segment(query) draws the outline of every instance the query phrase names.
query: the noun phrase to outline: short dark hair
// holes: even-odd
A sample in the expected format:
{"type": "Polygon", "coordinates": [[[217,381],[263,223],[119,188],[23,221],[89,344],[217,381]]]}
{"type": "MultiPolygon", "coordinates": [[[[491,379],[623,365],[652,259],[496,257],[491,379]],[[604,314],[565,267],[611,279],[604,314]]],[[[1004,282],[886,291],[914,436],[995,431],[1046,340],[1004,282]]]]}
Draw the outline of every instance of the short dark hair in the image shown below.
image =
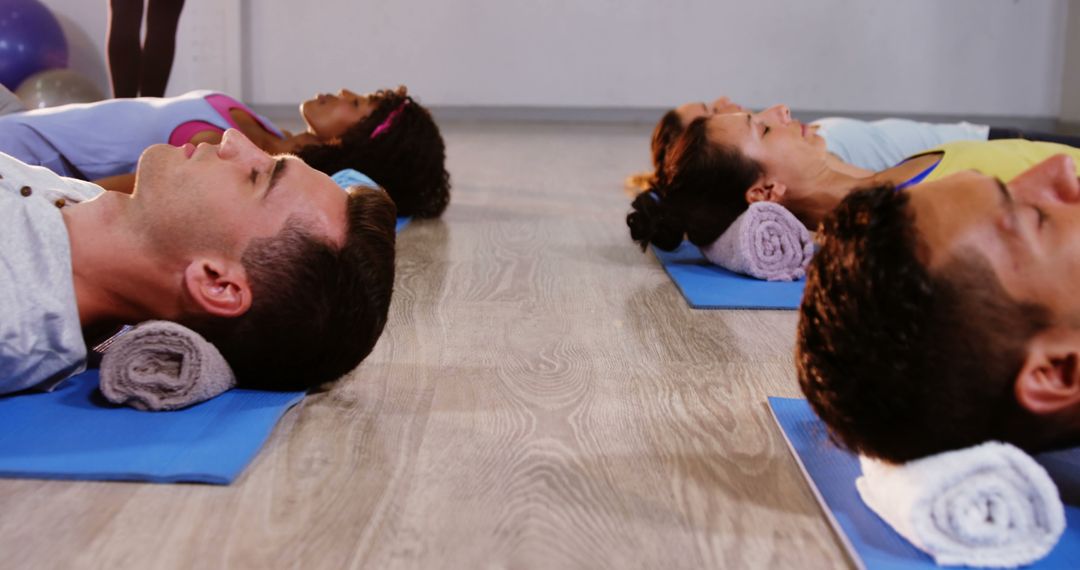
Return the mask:
{"type": "Polygon", "coordinates": [[[240,257],[253,291],[250,309],[241,317],[211,321],[195,328],[218,347],[233,369],[240,386],[268,390],[304,390],[335,379],[355,368],[372,350],[385,325],[393,286],[396,211],[393,203],[383,192],[351,187],[347,205],[347,230],[344,244],[339,248],[311,234],[305,222],[293,216],[276,236],[252,240],[240,257]]]}
{"type": "Polygon", "coordinates": [[[1043,307],[1015,301],[1006,293],[986,259],[976,252],[968,251],[931,273],[920,258],[926,250],[914,224],[907,193],[886,185],[853,191],[823,221],[818,250],[810,264],[805,294],[801,303],[796,346],[796,362],[800,385],[815,411],[829,427],[834,440],[856,453],[898,462],[996,439],[1038,449],[1048,443],[1047,427],[1020,406],[1014,394],[1015,380],[1025,361],[1027,341],[1051,323],[1049,312],[1043,307]]]}
{"type": "Polygon", "coordinates": [[[745,193],[764,173],[762,166],[742,153],[737,148],[714,144],[708,140],[706,118],[698,118],[691,122],[672,147],[664,166],[649,194],[640,195],[631,203],[634,210],[626,218],[632,238],[644,248],[650,243],[662,249],[671,250],[681,243],[683,235],[693,244],[703,247],[715,241],[749,206],[745,193]]]}
{"type": "Polygon", "coordinates": [[[404,85],[396,89],[377,91],[374,96],[378,102],[376,110],[369,116],[347,130],[340,138],[339,143],[307,145],[296,150],[296,154],[310,166],[331,175],[344,168],[353,168],[369,176],[387,191],[397,206],[399,215],[427,218],[440,216],[449,203],[450,177],[445,168],[445,146],[441,133],[430,112],[406,92],[404,85]],[[395,110],[397,114],[386,129],[373,137],[373,133],[395,110]]]}

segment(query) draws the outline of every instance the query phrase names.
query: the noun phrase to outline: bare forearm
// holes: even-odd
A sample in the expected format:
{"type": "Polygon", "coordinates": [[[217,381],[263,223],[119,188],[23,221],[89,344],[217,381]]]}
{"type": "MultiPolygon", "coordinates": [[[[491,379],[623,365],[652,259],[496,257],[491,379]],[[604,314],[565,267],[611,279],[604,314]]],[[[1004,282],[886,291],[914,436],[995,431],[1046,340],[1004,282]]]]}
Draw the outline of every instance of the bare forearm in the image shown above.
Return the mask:
{"type": "Polygon", "coordinates": [[[100,179],[94,181],[94,183],[109,191],[114,191],[129,194],[133,193],[135,178],[135,173],[108,177],[100,179]]]}

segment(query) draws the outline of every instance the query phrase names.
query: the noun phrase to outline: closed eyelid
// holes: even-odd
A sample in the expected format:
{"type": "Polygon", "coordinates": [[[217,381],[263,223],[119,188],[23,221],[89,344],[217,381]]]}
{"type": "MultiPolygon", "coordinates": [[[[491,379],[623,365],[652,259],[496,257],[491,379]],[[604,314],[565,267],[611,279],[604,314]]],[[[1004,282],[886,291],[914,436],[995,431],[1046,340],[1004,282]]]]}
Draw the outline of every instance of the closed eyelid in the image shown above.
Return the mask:
{"type": "Polygon", "coordinates": [[[284,175],[289,162],[285,156],[277,156],[269,176],[267,193],[271,191],[284,175]]]}
{"type": "Polygon", "coordinates": [[[1013,198],[1006,185],[1000,178],[995,178],[994,180],[1001,196],[1002,202],[1007,204],[1011,204],[1013,202],[1013,198]]]}
{"type": "Polygon", "coordinates": [[[754,120],[752,114],[747,113],[747,127],[751,134],[752,135],[756,136],[759,134],[760,130],[754,120]]]}
{"type": "Polygon", "coordinates": [[[999,202],[1000,206],[1005,212],[1005,221],[1010,233],[1016,234],[1019,228],[1019,224],[1016,203],[1011,193],[1005,183],[999,178],[994,177],[994,182],[999,194],[999,202]]]}
{"type": "Polygon", "coordinates": [[[1015,217],[1015,202],[1011,193],[1004,182],[999,178],[995,178],[994,180],[999,193],[1001,206],[1009,211],[1011,216],[1015,217]]]}
{"type": "Polygon", "coordinates": [[[275,157],[273,166],[267,171],[263,171],[263,174],[266,174],[267,182],[264,190],[262,194],[263,198],[268,197],[284,174],[289,161],[285,159],[290,155],[280,155],[275,157]]]}

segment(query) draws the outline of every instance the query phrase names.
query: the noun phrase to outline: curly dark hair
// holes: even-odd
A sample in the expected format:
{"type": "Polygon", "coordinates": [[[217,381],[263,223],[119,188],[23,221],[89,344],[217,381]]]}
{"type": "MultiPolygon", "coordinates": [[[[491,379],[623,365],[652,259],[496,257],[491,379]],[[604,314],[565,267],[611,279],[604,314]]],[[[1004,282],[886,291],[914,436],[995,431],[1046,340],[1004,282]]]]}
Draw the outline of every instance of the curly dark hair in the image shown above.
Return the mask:
{"type": "Polygon", "coordinates": [[[369,116],[347,130],[338,143],[306,145],[294,153],[314,168],[331,175],[344,168],[353,168],[369,176],[389,193],[401,215],[425,218],[438,217],[447,207],[450,197],[450,177],[445,168],[445,145],[439,129],[430,112],[407,93],[403,85],[396,89],[377,91],[373,96],[378,102],[376,110],[369,116]],[[374,131],[396,111],[387,128],[373,137],[374,131]]]}
{"type": "Polygon", "coordinates": [[[240,386],[268,390],[304,390],[339,377],[356,367],[372,350],[386,323],[394,278],[396,210],[392,201],[381,191],[356,187],[350,189],[347,206],[347,231],[344,245],[338,248],[313,235],[301,220],[292,217],[276,236],[252,240],[240,258],[251,284],[252,305],[241,317],[212,319],[192,327],[217,346],[233,369],[240,386]]]}
{"type": "Polygon", "coordinates": [[[657,247],[669,251],[678,247],[684,236],[693,244],[703,247],[715,241],[749,206],[744,193],[763,175],[763,167],[759,163],[747,157],[736,148],[712,144],[708,139],[705,118],[698,118],[691,122],[672,147],[663,169],[650,191],[637,196],[632,203],[633,211],[625,218],[633,240],[639,243],[643,250],[651,243],[657,247]]]}
{"type": "Polygon", "coordinates": [[[800,385],[815,411],[829,427],[833,439],[854,452],[899,463],[938,452],[970,446],[991,439],[1009,441],[1030,449],[1048,446],[1054,438],[1047,425],[1021,407],[1014,394],[1015,380],[1025,361],[1027,341],[1052,322],[1047,308],[1012,300],[985,259],[975,251],[966,251],[931,273],[918,257],[924,249],[908,206],[908,194],[887,185],[853,191],[823,221],[818,250],[809,267],[807,285],[800,309],[795,356],[800,385]]]}

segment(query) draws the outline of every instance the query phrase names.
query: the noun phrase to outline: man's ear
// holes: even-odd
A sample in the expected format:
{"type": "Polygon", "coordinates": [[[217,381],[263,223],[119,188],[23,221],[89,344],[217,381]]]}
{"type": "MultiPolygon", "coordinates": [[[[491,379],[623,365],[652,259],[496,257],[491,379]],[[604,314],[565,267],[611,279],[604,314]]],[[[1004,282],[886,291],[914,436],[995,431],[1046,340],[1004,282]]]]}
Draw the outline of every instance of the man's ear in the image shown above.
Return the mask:
{"type": "Polygon", "coordinates": [[[746,201],[750,204],[761,201],[767,201],[776,203],[780,203],[786,192],[786,186],[781,182],[760,177],[745,193],[746,201]]]}
{"type": "Polygon", "coordinates": [[[1039,333],[1029,342],[1025,361],[1015,383],[1015,392],[1017,400],[1022,407],[1037,415],[1050,415],[1068,409],[1080,406],[1080,331],[1056,327],[1039,333]]]}
{"type": "Polygon", "coordinates": [[[246,273],[239,262],[207,258],[193,260],[184,270],[184,284],[197,306],[208,315],[229,318],[238,317],[246,313],[251,304],[252,296],[246,273]]]}

